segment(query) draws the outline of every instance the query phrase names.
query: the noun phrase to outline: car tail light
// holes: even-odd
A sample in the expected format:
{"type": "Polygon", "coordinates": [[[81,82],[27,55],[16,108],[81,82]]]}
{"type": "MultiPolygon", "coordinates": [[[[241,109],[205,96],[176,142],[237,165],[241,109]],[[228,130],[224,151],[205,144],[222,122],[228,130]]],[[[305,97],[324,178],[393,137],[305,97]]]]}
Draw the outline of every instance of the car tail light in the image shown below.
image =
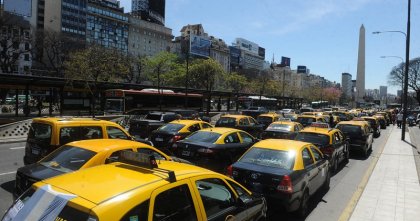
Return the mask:
{"type": "Polygon", "coordinates": [[[182,137],[180,135],[176,135],[168,142],[172,143],[176,143],[175,142],[180,140],[182,137]]]}
{"type": "Polygon", "coordinates": [[[233,173],[232,175],[233,170],[232,165],[229,165],[226,169],[226,175],[230,177],[232,177],[233,173]]]}
{"type": "Polygon", "coordinates": [[[277,187],[277,190],[282,192],[289,193],[289,194],[293,193],[293,190],[292,181],[290,177],[291,176],[285,175],[280,183],[277,187]]]}
{"type": "Polygon", "coordinates": [[[331,145],[327,145],[329,146],[326,146],[322,148],[321,149],[322,152],[327,155],[332,156],[332,155],[334,151],[334,147],[331,145]]]}

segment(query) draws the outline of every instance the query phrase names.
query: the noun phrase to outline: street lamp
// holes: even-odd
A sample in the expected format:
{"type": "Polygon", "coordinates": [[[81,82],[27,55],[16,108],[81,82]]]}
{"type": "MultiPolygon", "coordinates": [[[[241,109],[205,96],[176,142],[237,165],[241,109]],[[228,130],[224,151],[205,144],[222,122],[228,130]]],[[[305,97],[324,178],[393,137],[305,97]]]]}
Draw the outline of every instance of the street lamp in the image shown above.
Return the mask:
{"type": "Polygon", "coordinates": [[[403,103],[402,101],[403,107],[403,116],[402,129],[401,140],[405,140],[406,123],[407,111],[407,102],[408,96],[407,98],[408,90],[408,79],[409,59],[410,38],[410,25],[411,5],[411,0],[408,0],[408,6],[407,27],[407,32],[405,33],[401,31],[377,31],[372,33],[374,34],[378,34],[386,32],[397,32],[405,35],[406,39],[406,58],[404,74],[404,82],[403,99],[403,103]]]}

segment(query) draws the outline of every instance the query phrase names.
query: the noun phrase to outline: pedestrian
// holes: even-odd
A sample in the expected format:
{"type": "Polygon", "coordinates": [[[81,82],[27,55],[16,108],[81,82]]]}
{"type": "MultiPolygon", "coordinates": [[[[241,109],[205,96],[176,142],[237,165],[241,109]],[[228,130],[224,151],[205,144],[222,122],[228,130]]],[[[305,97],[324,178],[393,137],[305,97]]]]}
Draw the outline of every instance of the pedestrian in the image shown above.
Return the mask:
{"type": "Polygon", "coordinates": [[[332,113],[329,113],[329,124],[332,129],[334,126],[334,119],[332,113]]]}
{"type": "Polygon", "coordinates": [[[403,115],[400,111],[397,115],[397,127],[400,128],[401,128],[401,126],[403,118],[403,115]]]}

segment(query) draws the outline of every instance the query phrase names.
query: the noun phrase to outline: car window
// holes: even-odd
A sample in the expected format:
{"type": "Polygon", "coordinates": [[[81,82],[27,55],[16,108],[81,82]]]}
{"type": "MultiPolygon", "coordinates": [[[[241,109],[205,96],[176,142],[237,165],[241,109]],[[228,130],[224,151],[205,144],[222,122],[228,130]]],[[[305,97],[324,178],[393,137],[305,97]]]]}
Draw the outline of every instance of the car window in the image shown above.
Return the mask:
{"type": "Polygon", "coordinates": [[[240,140],[236,132],[232,133],[226,136],[224,140],[225,143],[240,143],[240,140]]]}
{"type": "Polygon", "coordinates": [[[315,147],[311,146],[311,150],[313,154],[315,161],[317,161],[317,162],[322,160],[322,155],[315,147]]]}
{"type": "Polygon", "coordinates": [[[96,155],[96,153],[92,151],[82,148],[71,146],[66,145],[61,147],[38,162],[46,167],[66,173],[80,169],[83,165],[96,155]]]}
{"type": "Polygon", "coordinates": [[[201,125],[203,129],[207,128],[211,128],[212,126],[211,125],[206,123],[202,123],[201,125]]]}
{"type": "Polygon", "coordinates": [[[40,123],[32,123],[28,134],[28,138],[35,139],[40,142],[47,143],[49,144],[51,140],[52,129],[51,125],[40,123]]]}
{"type": "Polygon", "coordinates": [[[146,201],[136,206],[132,209],[119,220],[123,221],[127,221],[140,220],[148,220],[149,201],[149,200],[146,201]]]}
{"type": "Polygon", "coordinates": [[[215,126],[218,127],[231,127],[236,126],[236,120],[235,118],[227,117],[222,117],[216,122],[215,126]]]}
{"type": "Polygon", "coordinates": [[[166,124],[158,128],[157,130],[163,132],[177,132],[182,129],[185,125],[183,124],[169,123],[167,124],[166,124]]]}
{"type": "Polygon", "coordinates": [[[109,126],[106,127],[107,131],[109,140],[110,139],[125,139],[129,140],[130,138],[120,129],[115,127],[109,126]]]}
{"type": "Polygon", "coordinates": [[[248,143],[246,144],[251,143],[253,142],[253,138],[251,136],[244,132],[239,132],[242,138],[243,143],[248,143]]]}
{"type": "Polygon", "coordinates": [[[81,136],[80,134],[82,140],[93,139],[98,139],[103,138],[102,129],[100,126],[82,126],[80,130],[81,134],[81,136]]]}
{"type": "Polygon", "coordinates": [[[60,145],[63,145],[73,141],[81,140],[80,135],[80,127],[63,127],[60,129],[59,138],[60,145]]]}
{"type": "Polygon", "coordinates": [[[196,213],[188,185],[184,184],[170,189],[163,192],[156,196],[154,204],[153,217],[153,221],[192,221],[197,220],[196,213]]]}
{"type": "Polygon", "coordinates": [[[244,126],[249,125],[249,120],[248,122],[247,118],[243,118],[239,120],[239,125],[244,126]]]}
{"type": "Polygon", "coordinates": [[[200,128],[199,124],[195,124],[191,125],[188,129],[190,132],[194,132],[200,130],[200,128]]]}
{"type": "Polygon", "coordinates": [[[337,143],[341,142],[340,141],[340,138],[338,134],[338,132],[335,132],[333,135],[333,140],[334,144],[337,143]]]}
{"type": "Polygon", "coordinates": [[[314,161],[311,155],[310,154],[309,150],[306,147],[302,152],[302,157],[304,165],[305,169],[306,168],[314,163],[314,161]]]}
{"type": "Polygon", "coordinates": [[[222,180],[214,178],[209,179],[205,179],[196,181],[196,187],[198,190],[206,212],[208,220],[213,219],[219,214],[223,214],[223,210],[228,210],[231,205],[235,202],[234,196],[229,188],[222,180]]]}
{"type": "Polygon", "coordinates": [[[258,122],[253,118],[249,117],[248,119],[251,124],[258,124],[258,122]]]}
{"type": "Polygon", "coordinates": [[[165,160],[167,159],[156,151],[149,148],[137,148],[137,152],[146,154],[150,156],[150,155],[154,156],[156,160],[165,160]]]}

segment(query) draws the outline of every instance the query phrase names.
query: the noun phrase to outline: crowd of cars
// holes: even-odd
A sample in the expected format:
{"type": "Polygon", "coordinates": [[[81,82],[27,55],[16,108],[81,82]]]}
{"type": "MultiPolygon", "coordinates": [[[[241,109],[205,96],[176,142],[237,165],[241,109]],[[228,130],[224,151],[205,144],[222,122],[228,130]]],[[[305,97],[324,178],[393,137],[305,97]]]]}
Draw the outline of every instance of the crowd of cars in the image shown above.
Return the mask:
{"type": "MultiPolygon", "coordinates": [[[[159,127],[142,134],[141,142],[116,123],[102,120],[81,118],[39,118],[33,119],[25,150],[24,167],[17,169],[14,194],[16,201],[5,214],[3,220],[23,220],[28,217],[53,217],[59,220],[251,220],[264,220],[271,205],[305,218],[308,212],[308,199],[318,191],[328,191],[331,176],[339,171],[340,165],[348,163],[351,152],[368,158],[374,138],[380,136],[380,131],[392,122],[392,110],[380,111],[356,109],[351,111],[309,111],[298,114],[293,110],[260,114],[256,118],[242,114],[229,114],[221,116],[214,126],[199,119],[175,119],[165,122],[164,118],[173,118],[169,115],[161,115],[158,121],[163,123],[159,127]]],[[[134,128],[129,131],[137,131],[140,122],[136,120],[130,123],[134,128]]]]}

